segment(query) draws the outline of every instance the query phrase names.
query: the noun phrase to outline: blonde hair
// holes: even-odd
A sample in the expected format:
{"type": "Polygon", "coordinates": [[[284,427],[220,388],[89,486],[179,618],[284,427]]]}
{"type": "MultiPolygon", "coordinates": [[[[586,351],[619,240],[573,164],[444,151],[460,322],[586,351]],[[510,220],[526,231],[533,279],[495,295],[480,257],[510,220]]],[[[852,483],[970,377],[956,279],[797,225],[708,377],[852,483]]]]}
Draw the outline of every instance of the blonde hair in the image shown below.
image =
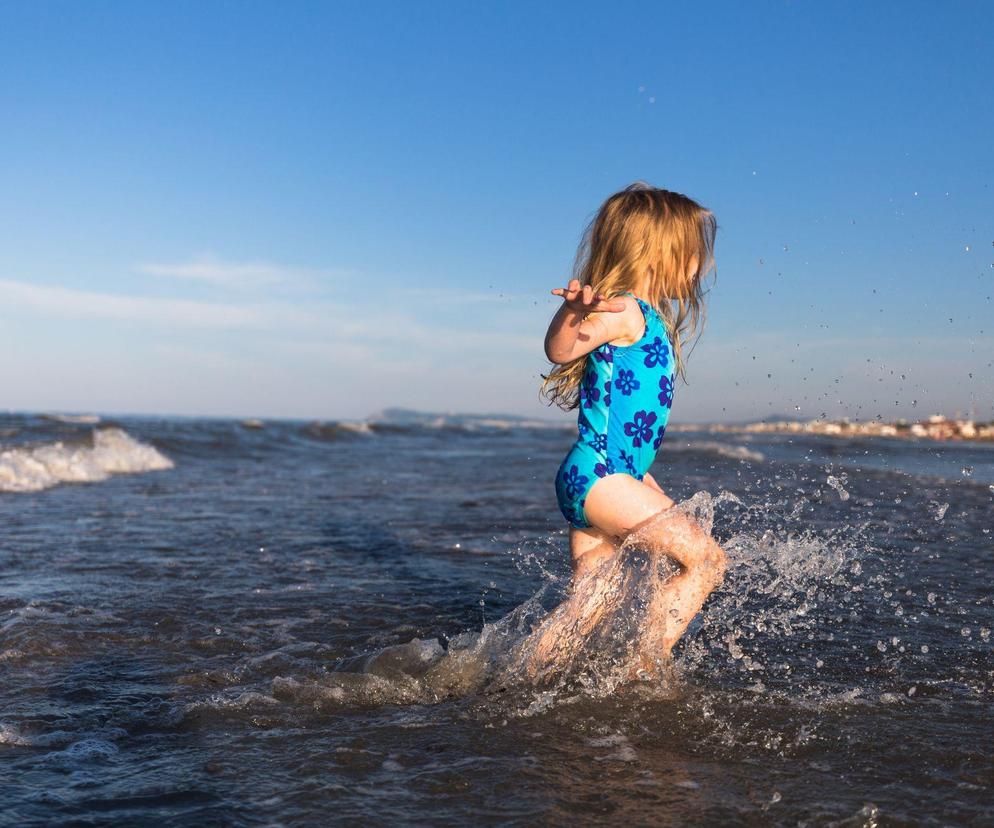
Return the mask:
{"type": "MultiPolygon", "coordinates": [[[[574,264],[574,278],[609,298],[631,291],[649,274],[647,295],[642,297],[660,313],[670,335],[677,374],[686,379],[684,364],[684,345],[701,334],[705,313],[706,275],[714,269],[714,246],[717,224],[712,213],[687,196],[636,182],[608,198],[585,230],[574,264]]],[[[543,379],[541,393],[549,402],[567,410],[577,408],[580,385],[589,355],[585,355],[569,363],[555,366],[543,379]]]]}

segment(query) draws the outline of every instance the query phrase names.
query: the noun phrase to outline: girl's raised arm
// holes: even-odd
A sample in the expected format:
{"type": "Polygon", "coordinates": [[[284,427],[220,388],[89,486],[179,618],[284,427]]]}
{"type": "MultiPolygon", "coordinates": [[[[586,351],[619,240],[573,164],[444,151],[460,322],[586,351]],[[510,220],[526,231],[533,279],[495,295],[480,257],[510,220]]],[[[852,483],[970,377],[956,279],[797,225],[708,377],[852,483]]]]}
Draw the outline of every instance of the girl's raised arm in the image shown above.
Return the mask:
{"type": "Polygon", "coordinates": [[[637,307],[634,302],[628,302],[621,298],[608,299],[601,295],[595,295],[589,285],[581,287],[578,279],[572,279],[567,288],[552,289],[552,294],[563,297],[564,302],[551,321],[545,340],[545,354],[552,363],[566,364],[590,352],[604,343],[629,335],[635,318],[628,312],[637,307]]]}

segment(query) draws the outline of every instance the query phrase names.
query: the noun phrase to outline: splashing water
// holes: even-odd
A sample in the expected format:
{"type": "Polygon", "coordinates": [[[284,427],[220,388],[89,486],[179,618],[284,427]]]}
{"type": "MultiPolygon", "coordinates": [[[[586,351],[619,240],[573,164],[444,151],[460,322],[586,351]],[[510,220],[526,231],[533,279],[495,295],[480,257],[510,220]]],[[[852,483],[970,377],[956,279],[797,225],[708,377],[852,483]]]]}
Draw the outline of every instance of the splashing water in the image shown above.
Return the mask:
{"type": "Polygon", "coordinates": [[[829,475],[826,480],[827,485],[837,491],[841,500],[844,501],[848,500],[850,496],[848,491],[844,488],[843,481],[846,475],[843,475],[843,480],[833,475],[829,475]]]}
{"type": "Polygon", "coordinates": [[[731,533],[723,543],[730,562],[725,584],[714,594],[677,649],[669,669],[656,678],[645,675],[636,645],[646,637],[652,620],[648,610],[678,567],[668,557],[649,554],[642,533],[635,533],[592,577],[580,582],[570,599],[548,611],[549,599],[564,597],[558,584],[550,581],[533,597],[478,632],[466,632],[447,641],[417,639],[340,662],[336,670],[311,682],[279,676],[273,682],[274,697],[330,707],[391,703],[430,703],[475,693],[487,698],[513,699],[519,713],[538,713],[559,701],[606,697],[636,683],[641,694],[668,699],[692,677],[707,684],[746,687],[754,693],[777,687],[791,695],[798,671],[796,651],[809,651],[811,664],[819,670],[830,656],[819,649],[825,644],[825,629],[843,617],[826,611],[832,599],[845,608],[861,590],[860,532],[823,532],[781,526],[757,531],[749,526],[768,513],[764,507],[747,508],[736,495],[723,491],[717,498],[701,491],[676,507],[682,513],[692,516],[705,531],[712,531],[718,510],[731,533]],[[562,628],[567,631],[553,668],[539,671],[530,666],[543,624],[557,611],[570,614],[562,628]],[[780,650],[786,645],[795,653],[787,659],[780,650]]]}

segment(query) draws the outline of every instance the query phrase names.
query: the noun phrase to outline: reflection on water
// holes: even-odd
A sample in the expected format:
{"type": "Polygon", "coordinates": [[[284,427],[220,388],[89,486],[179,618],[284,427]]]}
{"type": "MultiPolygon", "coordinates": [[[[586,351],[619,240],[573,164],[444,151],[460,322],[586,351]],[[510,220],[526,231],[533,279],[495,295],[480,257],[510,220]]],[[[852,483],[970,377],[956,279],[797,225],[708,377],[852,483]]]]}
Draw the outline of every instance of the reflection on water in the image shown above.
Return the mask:
{"type": "MultiPolygon", "coordinates": [[[[857,825],[928,821],[984,824],[993,818],[990,792],[994,609],[989,589],[993,493],[984,477],[919,470],[870,440],[846,456],[831,438],[789,443],[774,435],[752,439],[745,454],[719,434],[661,456],[657,475],[718,537],[731,558],[726,581],[691,627],[663,681],[629,681],[628,649],[644,611],[647,558],[635,545],[613,562],[610,610],[564,671],[537,685],[517,670],[532,629],[564,595],[568,569],[565,536],[551,495],[551,476],[570,434],[504,424],[374,424],[367,430],[289,424],[130,420],[116,425],[174,462],[175,468],[0,496],[4,531],[0,545],[1,754],[8,768],[2,811],[10,824],[322,824],[330,812],[343,821],[390,818],[410,822],[631,820],[666,824],[760,822],[857,825]],[[384,468],[396,467],[385,498],[384,468]]],[[[87,437],[93,424],[4,417],[5,444],[24,448],[87,437]]],[[[983,470],[987,454],[957,450],[960,464],[983,470]]]]}

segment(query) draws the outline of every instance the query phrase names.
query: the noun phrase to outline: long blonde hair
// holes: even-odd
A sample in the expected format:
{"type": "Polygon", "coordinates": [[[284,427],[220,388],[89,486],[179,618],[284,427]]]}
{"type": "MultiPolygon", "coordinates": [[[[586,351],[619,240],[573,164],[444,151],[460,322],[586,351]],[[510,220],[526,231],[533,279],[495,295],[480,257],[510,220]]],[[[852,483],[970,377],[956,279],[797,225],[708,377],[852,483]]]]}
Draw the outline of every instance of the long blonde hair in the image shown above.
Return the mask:
{"type": "MultiPolygon", "coordinates": [[[[647,295],[642,297],[657,309],[666,324],[672,343],[676,371],[685,381],[684,345],[699,335],[704,323],[707,274],[714,269],[714,246],[717,224],[712,213],[687,196],[637,182],[608,198],[585,230],[575,261],[574,276],[583,285],[590,285],[596,294],[613,297],[634,289],[649,274],[647,295]]],[[[543,379],[541,392],[549,402],[567,410],[576,408],[588,354],[569,363],[555,366],[543,379]]]]}

